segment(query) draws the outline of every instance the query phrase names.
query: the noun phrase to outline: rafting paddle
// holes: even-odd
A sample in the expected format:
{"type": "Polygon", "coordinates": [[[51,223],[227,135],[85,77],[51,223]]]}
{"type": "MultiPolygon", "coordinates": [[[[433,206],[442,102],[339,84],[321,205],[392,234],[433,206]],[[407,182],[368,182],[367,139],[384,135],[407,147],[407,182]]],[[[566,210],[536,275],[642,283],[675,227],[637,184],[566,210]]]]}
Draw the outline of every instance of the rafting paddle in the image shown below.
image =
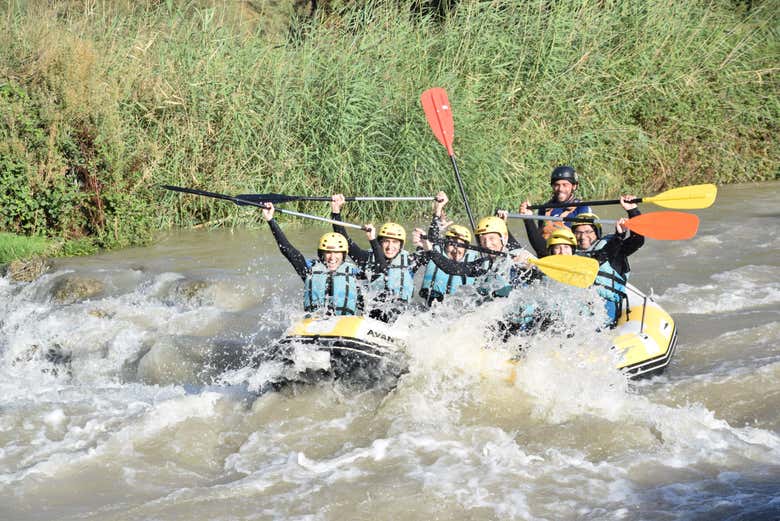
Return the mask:
{"type": "MultiPolygon", "coordinates": [[[[235,197],[245,201],[252,201],[258,203],[268,203],[279,204],[298,201],[332,201],[332,196],[300,196],[275,193],[267,193],[265,194],[240,194],[235,197]]],[[[345,201],[432,201],[436,198],[432,196],[401,196],[397,197],[387,196],[359,196],[357,197],[345,197],[345,201]]]]}
{"type": "Polygon", "coordinates": [[[528,261],[536,266],[549,277],[559,282],[573,286],[583,288],[590,287],[594,282],[598,273],[599,265],[598,261],[592,258],[576,255],[552,255],[538,259],[529,257],[528,261]]]}
{"type": "MultiPolygon", "coordinates": [[[[701,184],[667,190],[655,196],[639,198],[629,201],[633,203],[648,202],[662,207],[676,209],[701,209],[710,207],[714,203],[717,193],[717,186],[713,184],[701,184]]],[[[620,199],[612,200],[583,201],[564,203],[547,203],[539,205],[532,205],[527,208],[532,209],[563,208],[571,207],[619,204],[620,199]]]]}
{"type": "Polygon", "coordinates": [[[442,88],[432,88],[423,92],[421,96],[421,103],[430,127],[439,142],[446,148],[451,161],[461,196],[473,232],[476,227],[455,158],[453,149],[454,127],[453,118],[446,91],[442,88]]]}
{"type": "MultiPolygon", "coordinates": [[[[559,282],[569,285],[582,288],[590,287],[594,282],[598,272],[599,265],[596,260],[588,257],[573,255],[555,255],[538,258],[529,255],[525,261],[536,266],[547,276],[559,282]]],[[[441,238],[440,242],[452,244],[467,249],[491,255],[513,257],[512,253],[495,250],[471,244],[467,245],[460,241],[446,238],[441,238]]],[[[421,235],[421,239],[428,239],[428,235],[421,235]]]]}
{"type": "MultiPolygon", "coordinates": [[[[162,185],[162,188],[173,191],[220,199],[230,201],[241,206],[253,206],[264,209],[268,209],[267,205],[262,203],[242,198],[242,196],[232,196],[206,191],[169,185],[162,185]]],[[[365,226],[342,221],[312,215],[294,211],[277,208],[274,208],[276,212],[319,221],[367,231],[365,226]]]]}
{"type": "MultiPolygon", "coordinates": [[[[666,211],[653,212],[629,218],[625,223],[626,228],[640,235],[657,240],[686,240],[694,237],[698,229],[699,219],[696,215],[682,212],[666,211]]],[[[617,220],[603,219],[592,219],[577,217],[544,216],[509,213],[507,217],[528,220],[542,220],[573,223],[589,223],[612,224],[617,223],[617,220]]]]}

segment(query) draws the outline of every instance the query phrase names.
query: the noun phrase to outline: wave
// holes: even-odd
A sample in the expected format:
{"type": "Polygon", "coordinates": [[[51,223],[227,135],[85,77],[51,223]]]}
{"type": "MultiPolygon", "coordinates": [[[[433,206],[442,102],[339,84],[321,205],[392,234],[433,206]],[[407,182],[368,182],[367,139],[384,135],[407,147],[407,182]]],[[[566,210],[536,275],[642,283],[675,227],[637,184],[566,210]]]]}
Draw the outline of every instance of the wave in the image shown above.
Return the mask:
{"type": "Polygon", "coordinates": [[[773,305],[780,303],[780,267],[764,265],[749,265],[710,276],[710,282],[699,286],[681,283],[666,290],[663,294],[656,296],[656,300],[663,305],[669,313],[709,314],[727,311],[735,311],[773,305]]]}

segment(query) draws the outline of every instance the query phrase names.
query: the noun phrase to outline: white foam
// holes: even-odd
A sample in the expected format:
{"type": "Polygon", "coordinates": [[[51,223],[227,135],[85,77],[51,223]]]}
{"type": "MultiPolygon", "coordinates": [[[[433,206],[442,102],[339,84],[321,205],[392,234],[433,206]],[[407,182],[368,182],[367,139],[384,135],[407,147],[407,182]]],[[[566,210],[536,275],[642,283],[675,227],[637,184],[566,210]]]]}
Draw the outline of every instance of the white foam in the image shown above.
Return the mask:
{"type": "Polygon", "coordinates": [[[699,286],[682,283],[676,285],[657,297],[658,302],[662,304],[669,313],[707,314],[753,308],[780,303],[780,266],[758,266],[750,265],[710,276],[712,282],[699,286]]]}
{"type": "Polygon", "coordinates": [[[48,425],[53,428],[59,428],[63,425],[66,420],[66,416],[63,410],[58,408],[49,412],[43,416],[43,421],[48,425]]]}

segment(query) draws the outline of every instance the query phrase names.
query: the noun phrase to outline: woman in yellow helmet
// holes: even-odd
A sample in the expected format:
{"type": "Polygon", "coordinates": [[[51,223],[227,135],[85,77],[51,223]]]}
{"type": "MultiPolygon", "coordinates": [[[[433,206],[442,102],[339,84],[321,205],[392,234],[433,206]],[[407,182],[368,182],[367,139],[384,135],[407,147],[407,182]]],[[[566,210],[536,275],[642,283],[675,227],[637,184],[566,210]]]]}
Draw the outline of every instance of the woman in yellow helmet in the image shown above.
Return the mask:
{"type": "MultiPolygon", "coordinates": [[[[467,249],[471,242],[472,235],[469,229],[464,226],[453,224],[445,220],[444,207],[448,203],[448,198],[445,192],[441,191],[436,196],[433,204],[434,214],[427,235],[440,236],[442,230],[446,229],[443,244],[433,244],[433,250],[444,254],[454,261],[462,263],[474,261],[480,257],[476,251],[467,249]]],[[[433,261],[429,259],[419,292],[429,306],[435,301],[442,302],[445,295],[454,294],[461,286],[474,284],[475,278],[461,275],[453,275],[445,272],[436,265],[433,261]]],[[[421,237],[423,232],[419,227],[413,231],[414,244],[422,248],[423,244],[421,237]]]]}
{"type": "Polygon", "coordinates": [[[546,241],[546,249],[548,255],[574,255],[577,245],[577,241],[573,232],[567,227],[559,228],[553,230],[550,236],[546,241]]]}
{"type": "MultiPolygon", "coordinates": [[[[366,278],[364,270],[346,260],[348,248],[347,240],[343,235],[331,232],[323,235],[318,242],[318,259],[306,259],[288,240],[274,218],[274,206],[269,203],[268,208],[262,210],[263,218],[268,222],[281,253],[284,255],[304,282],[304,309],[309,312],[322,311],[326,314],[341,315],[358,315],[362,313],[363,303],[363,288],[366,278]]],[[[373,225],[367,225],[367,235],[374,251],[381,252],[373,225]]]]}
{"type": "MultiPolygon", "coordinates": [[[[379,245],[379,251],[362,249],[350,239],[345,227],[334,225],[333,230],[347,238],[349,256],[368,273],[369,286],[374,296],[370,305],[369,317],[391,323],[412,301],[414,289],[414,276],[418,269],[427,263],[427,255],[411,254],[403,248],[407,238],[405,229],[397,223],[387,222],[382,225],[377,234],[379,245]]],[[[334,194],[331,201],[332,219],[341,220],[341,210],[346,198],[341,194],[334,194]]]]}

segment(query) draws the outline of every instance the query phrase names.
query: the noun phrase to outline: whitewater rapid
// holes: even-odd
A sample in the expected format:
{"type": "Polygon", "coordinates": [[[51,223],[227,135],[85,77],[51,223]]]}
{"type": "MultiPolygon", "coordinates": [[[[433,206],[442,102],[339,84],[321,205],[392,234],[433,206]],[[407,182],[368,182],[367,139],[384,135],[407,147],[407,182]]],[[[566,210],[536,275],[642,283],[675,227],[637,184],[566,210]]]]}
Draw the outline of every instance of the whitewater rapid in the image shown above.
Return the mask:
{"type": "MultiPolygon", "coordinates": [[[[581,333],[569,339],[555,330],[493,348],[515,353],[522,342],[526,355],[512,384],[485,371],[481,349],[490,340],[490,323],[505,302],[474,309],[453,300],[432,314],[408,313],[397,325],[409,333],[409,370],[391,392],[327,383],[285,392],[258,394],[275,369],[252,370],[241,359],[246,350],[263,350],[300,316],[300,282],[263,229],[188,232],[166,237],[151,247],[56,262],[51,272],[28,284],[0,277],[0,519],[115,520],[178,519],[338,520],[353,519],[709,520],[713,519],[775,521],[780,518],[780,260],[777,254],[778,216],[746,212],[742,202],[749,193],[756,207],[780,203],[780,185],[771,183],[759,191],[752,186],[725,187],[714,208],[697,212],[703,221],[696,240],[680,244],[649,241],[632,262],[634,285],[650,292],[675,317],[680,336],[677,354],[663,377],[633,382],[614,368],[608,334],[573,309],[565,323],[581,333]],[[67,283],[91,288],[84,297],[64,296],[57,291],[67,283]]],[[[563,307],[590,290],[545,289],[563,307]]],[[[322,229],[289,231],[293,244],[310,244],[322,229]]]]}

